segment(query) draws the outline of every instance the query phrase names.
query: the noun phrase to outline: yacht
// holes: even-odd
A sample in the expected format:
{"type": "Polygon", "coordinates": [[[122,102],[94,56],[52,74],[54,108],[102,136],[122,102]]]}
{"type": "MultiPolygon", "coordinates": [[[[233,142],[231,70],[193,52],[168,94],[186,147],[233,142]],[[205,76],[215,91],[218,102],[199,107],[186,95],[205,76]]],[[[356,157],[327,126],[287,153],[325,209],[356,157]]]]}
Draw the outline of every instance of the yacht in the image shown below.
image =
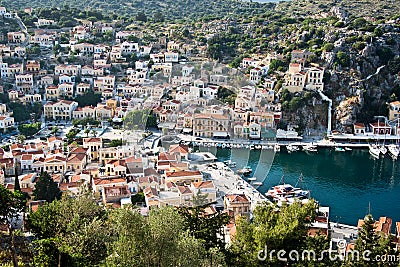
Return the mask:
{"type": "Polygon", "coordinates": [[[247,166],[242,169],[239,169],[237,172],[240,174],[247,176],[251,174],[252,172],[252,171],[251,167],[247,166]]]}
{"type": "Polygon", "coordinates": [[[299,150],[299,147],[295,145],[290,144],[286,146],[287,150],[289,153],[294,152],[299,150]]]}
{"type": "Polygon", "coordinates": [[[399,155],[400,151],[398,146],[394,144],[390,144],[392,145],[388,145],[388,150],[389,154],[392,158],[393,160],[397,160],[397,158],[399,155]]]}
{"type": "Polygon", "coordinates": [[[304,151],[313,152],[317,152],[317,146],[312,144],[306,144],[308,145],[304,145],[303,148],[304,151]]]}
{"type": "Polygon", "coordinates": [[[375,145],[369,145],[369,152],[374,158],[378,159],[380,155],[381,152],[379,147],[375,145]]]}
{"type": "Polygon", "coordinates": [[[310,191],[299,188],[293,187],[292,185],[288,184],[282,184],[273,187],[267,191],[266,196],[266,197],[270,199],[274,202],[285,202],[292,203],[296,200],[300,200],[308,198],[309,196],[310,191]]]}

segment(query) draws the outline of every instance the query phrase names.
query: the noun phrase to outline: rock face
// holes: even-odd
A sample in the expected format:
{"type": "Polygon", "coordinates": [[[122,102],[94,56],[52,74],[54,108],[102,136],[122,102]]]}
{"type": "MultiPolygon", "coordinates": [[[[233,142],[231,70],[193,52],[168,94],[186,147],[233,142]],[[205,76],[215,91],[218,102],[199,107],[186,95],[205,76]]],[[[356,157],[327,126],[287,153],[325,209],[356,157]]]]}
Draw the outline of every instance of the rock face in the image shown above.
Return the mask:
{"type": "Polygon", "coordinates": [[[350,125],[354,124],[356,121],[356,114],[361,111],[362,101],[362,97],[358,96],[353,96],[345,99],[340,102],[340,103],[335,109],[336,129],[339,130],[344,130],[344,127],[350,125]]]}

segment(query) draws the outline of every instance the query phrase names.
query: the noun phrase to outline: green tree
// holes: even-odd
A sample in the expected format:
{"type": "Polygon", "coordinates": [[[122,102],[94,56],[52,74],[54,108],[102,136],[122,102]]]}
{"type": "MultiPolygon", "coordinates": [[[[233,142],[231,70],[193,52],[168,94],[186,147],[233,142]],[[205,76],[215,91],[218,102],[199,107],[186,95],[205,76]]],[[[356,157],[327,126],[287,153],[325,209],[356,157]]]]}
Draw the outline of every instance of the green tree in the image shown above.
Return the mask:
{"type": "Polygon", "coordinates": [[[74,100],[78,103],[79,107],[91,106],[95,106],[99,103],[101,102],[101,94],[97,94],[92,90],[90,90],[85,93],[85,94],[77,96],[74,100]]]}
{"type": "Polygon", "coordinates": [[[50,175],[46,172],[42,172],[38,179],[38,180],[35,185],[35,189],[33,191],[33,196],[34,196],[36,200],[45,200],[50,203],[56,199],[60,199],[61,197],[61,192],[56,182],[54,182],[50,175]]]}
{"type": "Polygon", "coordinates": [[[339,51],[336,56],[336,63],[342,66],[343,67],[349,67],[350,65],[350,58],[348,54],[342,51],[339,51]]]}
{"type": "Polygon", "coordinates": [[[378,255],[396,255],[397,253],[390,248],[391,241],[390,236],[386,237],[383,233],[376,233],[374,224],[375,222],[371,214],[367,214],[364,219],[364,223],[362,227],[358,233],[358,238],[356,242],[355,248],[362,256],[364,252],[368,252],[367,256],[370,260],[363,257],[360,257],[361,260],[352,265],[359,266],[397,266],[398,262],[397,263],[391,262],[393,263],[376,262],[374,261],[378,255]]]}
{"type": "Polygon", "coordinates": [[[39,122],[31,124],[23,124],[18,126],[18,129],[20,133],[26,136],[31,136],[37,133],[41,128],[41,123],[39,122]]]}
{"type": "Polygon", "coordinates": [[[12,257],[13,266],[16,267],[18,266],[17,253],[15,246],[14,222],[17,221],[21,213],[25,211],[26,205],[26,197],[22,193],[22,192],[17,190],[13,192],[7,189],[2,185],[0,185],[0,225],[5,225],[7,226],[10,238],[10,246],[12,257]]]}
{"type": "Polygon", "coordinates": [[[59,266],[94,266],[100,264],[105,258],[107,253],[106,242],[109,238],[109,231],[105,224],[106,220],[106,214],[103,208],[97,204],[92,195],[82,194],[74,198],[66,197],[41,206],[36,212],[31,212],[28,217],[28,227],[37,239],[35,241],[39,246],[34,247],[35,261],[43,262],[43,266],[54,266],[54,261],[59,266]]]}
{"type": "Polygon", "coordinates": [[[111,141],[109,145],[109,147],[115,147],[122,146],[122,139],[115,139],[111,141]]]}
{"type": "Polygon", "coordinates": [[[277,212],[277,207],[270,205],[264,205],[256,208],[252,222],[250,222],[245,218],[239,219],[237,223],[237,230],[235,238],[231,247],[232,259],[231,266],[272,266],[282,264],[275,256],[271,260],[268,256],[264,262],[258,260],[258,252],[265,249],[266,246],[269,251],[278,251],[282,249],[286,251],[306,247],[307,241],[307,232],[310,221],[315,217],[315,202],[311,201],[305,205],[298,202],[291,205],[283,205],[277,212]]]}

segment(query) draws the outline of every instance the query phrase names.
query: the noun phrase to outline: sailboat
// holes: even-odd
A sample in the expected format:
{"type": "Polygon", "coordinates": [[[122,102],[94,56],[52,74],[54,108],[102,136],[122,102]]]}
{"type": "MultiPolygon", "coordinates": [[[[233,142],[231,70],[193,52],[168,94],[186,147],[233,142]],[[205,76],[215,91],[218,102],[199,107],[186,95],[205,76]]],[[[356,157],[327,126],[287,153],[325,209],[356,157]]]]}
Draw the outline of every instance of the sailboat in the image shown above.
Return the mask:
{"type": "Polygon", "coordinates": [[[388,148],[389,155],[391,156],[393,160],[397,160],[398,157],[400,152],[398,145],[394,144],[392,144],[387,146],[388,148]]]}
{"type": "Polygon", "coordinates": [[[381,152],[380,148],[376,145],[369,145],[369,152],[374,158],[379,159],[380,154],[381,152]]]}

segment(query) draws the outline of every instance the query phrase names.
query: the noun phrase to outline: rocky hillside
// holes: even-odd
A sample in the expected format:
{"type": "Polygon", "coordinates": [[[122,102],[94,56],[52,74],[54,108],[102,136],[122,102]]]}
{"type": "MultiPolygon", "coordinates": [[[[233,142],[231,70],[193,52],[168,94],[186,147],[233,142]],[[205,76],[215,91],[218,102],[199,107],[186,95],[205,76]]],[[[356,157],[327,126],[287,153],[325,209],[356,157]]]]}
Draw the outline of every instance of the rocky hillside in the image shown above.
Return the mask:
{"type": "Polygon", "coordinates": [[[334,7],[339,7],[353,16],[369,16],[390,17],[399,15],[400,7],[400,1],[396,0],[356,0],[358,1],[350,0],[294,0],[290,1],[282,2],[276,7],[277,10],[285,12],[288,14],[307,16],[315,14],[319,14],[330,11],[334,7]]]}

